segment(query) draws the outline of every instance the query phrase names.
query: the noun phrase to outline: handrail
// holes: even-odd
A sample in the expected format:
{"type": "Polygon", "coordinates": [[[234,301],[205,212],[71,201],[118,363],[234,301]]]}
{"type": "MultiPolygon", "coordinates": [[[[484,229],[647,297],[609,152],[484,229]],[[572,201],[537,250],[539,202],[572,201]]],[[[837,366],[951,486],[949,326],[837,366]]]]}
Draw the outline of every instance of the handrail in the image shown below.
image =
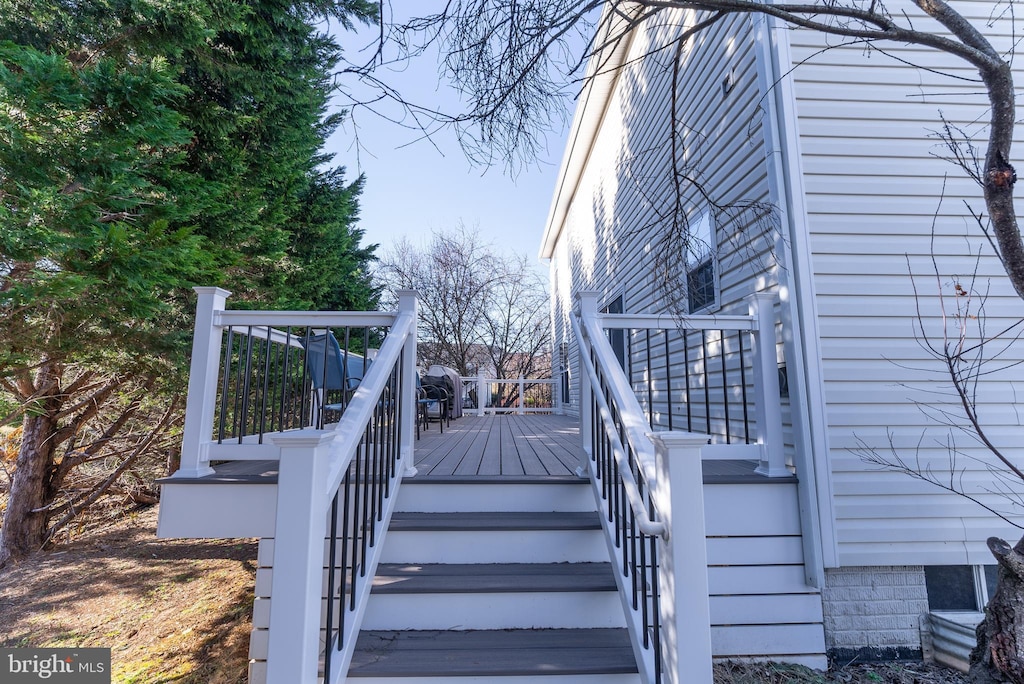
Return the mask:
{"type": "Polygon", "coordinates": [[[281,326],[300,326],[323,327],[341,326],[366,327],[389,325],[394,319],[394,313],[379,311],[359,311],[353,312],[319,311],[220,310],[216,312],[213,318],[214,325],[218,327],[256,325],[276,327],[281,326]]]}
{"type": "Polygon", "coordinates": [[[747,315],[692,315],[679,317],[663,314],[597,314],[603,329],[634,329],[638,328],[687,330],[718,329],[742,331],[755,331],[759,329],[758,318],[747,315]]]}
{"type": "MultiPolygon", "coordinates": [[[[594,397],[604,420],[605,430],[611,442],[614,457],[619,467],[624,489],[632,510],[637,519],[638,526],[642,532],[668,540],[670,531],[663,522],[651,519],[639,491],[638,485],[628,464],[628,458],[618,434],[612,427],[614,425],[612,413],[603,392],[595,392],[594,397]]],[[[590,334],[585,337],[576,316],[570,316],[571,324],[578,339],[586,341],[599,357],[605,352],[614,358],[613,352],[603,336],[590,334]],[[593,349],[602,342],[608,346],[607,350],[593,349]]],[[[645,431],[633,445],[639,461],[643,461],[645,456],[654,468],[654,447],[645,431]]],[[[600,385],[600,380],[593,363],[588,354],[581,353],[580,358],[593,385],[600,385]]],[[[642,412],[634,396],[631,392],[625,397],[615,396],[617,403],[621,400],[628,407],[622,414],[628,414],[635,407],[629,407],[627,397],[632,398],[636,405],[635,410],[642,416],[642,412]]],[[[626,428],[633,438],[637,437],[631,420],[626,428]]],[[[610,380],[614,392],[617,377],[610,380]]]]}
{"type": "MultiPolygon", "coordinates": [[[[617,406],[621,407],[619,418],[627,435],[627,442],[634,445],[648,445],[650,446],[637,452],[638,461],[643,470],[644,478],[652,481],[655,476],[654,448],[648,435],[651,429],[643,417],[643,411],[623,373],[610,373],[604,379],[617,406]]],[[[598,356],[598,360],[601,366],[607,368],[618,368],[618,362],[610,345],[595,321],[591,320],[585,315],[580,315],[580,320],[586,340],[598,356]]]]}
{"type": "MultiPolygon", "coordinates": [[[[615,576],[642,681],[648,684],[712,683],[713,675],[701,450],[708,443],[708,436],[686,431],[652,431],[636,393],[605,331],[636,325],[664,325],[666,317],[603,315],[598,312],[597,293],[578,293],[578,306],[569,319],[579,350],[581,429],[585,462],[578,473],[588,475],[601,513],[602,527],[614,561],[620,569],[615,576]]],[[[755,324],[749,317],[713,317],[700,325],[738,325],[753,331],[755,324]]]]}

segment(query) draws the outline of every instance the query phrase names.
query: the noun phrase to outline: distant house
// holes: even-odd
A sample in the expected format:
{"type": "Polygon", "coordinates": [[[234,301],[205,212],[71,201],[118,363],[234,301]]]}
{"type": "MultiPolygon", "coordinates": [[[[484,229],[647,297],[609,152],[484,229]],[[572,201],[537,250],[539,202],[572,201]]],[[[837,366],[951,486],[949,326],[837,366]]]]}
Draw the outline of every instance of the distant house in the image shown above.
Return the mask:
{"type": "MultiPolygon", "coordinates": [[[[994,561],[984,543],[991,534],[1016,540],[1020,533],[967,499],[865,459],[873,452],[949,478],[952,439],[956,446],[952,480],[985,501],[1006,508],[987,469],[993,459],[976,440],[944,423],[944,414],[961,415],[941,363],[924,346],[960,334],[952,312],[969,301],[989,334],[1014,327],[1024,311],[967,206],[980,212],[980,189],[961,170],[936,158],[947,152],[934,132],[942,129],[941,115],[967,132],[982,133],[988,113],[984,91],[971,67],[937,51],[889,44],[884,53],[811,31],[781,29],[759,16],[732,15],[687,39],[679,51],[669,44],[701,17],[690,11],[662,12],[639,27],[606,60],[579,99],[540,252],[550,263],[555,367],[565,408],[579,411],[581,372],[569,318],[579,292],[597,291],[600,309],[608,313],[709,315],[746,314],[746,296],[759,292],[774,296],[780,397],[767,399],[781,406],[786,461],[799,480],[797,501],[806,585],[820,587],[826,647],[834,656],[921,656],[922,615],[938,611],[977,611],[990,588],[994,561]]],[[[702,355],[683,356],[698,343],[664,343],[669,361],[649,362],[651,344],[635,329],[607,333],[654,425],[709,432],[719,442],[738,429],[720,414],[685,424],[703,397],[684,398],[678,379],[647,389],[671,368],[678,374],[705,362],[702,355]]],[[[970,385],[989,435],[1016,458],[1022,458],[1017,388],[1024,379],[1024,343],[1010,339],[990,344],[987,352],[1000,357],[970,385]]],[[[956,6],[1011,49],[1013,19],[987,2],[967,1],[956,6]]],[[[739,499],[734,506],[752,519],[762,514],[739,499]]],[[[966,344],[978,341],[972,327],[966,344]]]]}

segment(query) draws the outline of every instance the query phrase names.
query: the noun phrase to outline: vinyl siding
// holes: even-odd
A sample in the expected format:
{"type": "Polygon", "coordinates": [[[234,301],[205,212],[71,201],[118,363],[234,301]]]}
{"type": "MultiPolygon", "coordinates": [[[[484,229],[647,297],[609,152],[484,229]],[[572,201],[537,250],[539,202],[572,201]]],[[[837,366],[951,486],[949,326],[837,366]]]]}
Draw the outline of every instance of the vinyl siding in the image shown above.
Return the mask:
{"type": "MultiPolygon", "coordinates": [[[[684,256],[680,244],[664,242],[675,193],[672,178],[672,136],[676,134],[682,167],[729,210],[715,216],[717,301],[711,312],[748,313],[743,298],[755,291],[776,289],[778,281],[772,249],[776,238],[773,225],[756,211],[736,209],[746,203],[767,203],[769,195],[754,49],[749,17],[731,17],[691,39],[681,55],[678,85],[678,121],[673,128],[671,110],[674,49],[651,52],[651,47],[669,43],[694,17],[693,13],[664,12],[636,33],[614,87],[552,253],[553,315],[556,348],[568,331],[567,319],[576,291],[600,291],[605,302],[622,293],[626,313],[661,313],[674,310],[669,295],[680,298],[674,309],[685,306],[685,292],[678,286],[665,288],[659,277],[665,265],[680,278],[684,256]],[[730,71],[736,77],[731,92],[723,93],[722,81],[730,71]]],[[[646,387],[637,384],[638,396],[660,425],[669,425],[663,380],[653,406],[648,406],[646,387]]],[[[683,186],[683,209],[691,221],[708,207],[694,186],[683,186]]],[[[636,367],[647,361],[636,356],[642,348],[635,338],[630,346],[636,367]]],[[[664,369],[664,356],[656,349],[651,363],[664,369]]],[[[570,353],[576,382],[579,374],[574,344],[570,353]]],[[[723,434],[720,412],[714,430],[723,434]]],[[[673,425],[686,424],[681,411],[673,425]]],[[[680,347],[678,341],[672,348],[677,357],[680,347]]],[[[729,366],[735,368],[735,357],[728,358],[729,366]]]]}
{"type": "MultiPolygon", "coordinates": [[[[862,46],[822,48],[834,40],[805,31],[791,31],[794,74],[800,150],[822,356],[840,565],[968,564],[992,562],[984,543],[988,535],[1020,536],[976,504],[905,475],[864,462],[862,455],[871,451],[941,473],[950,471],[949,430],[937,423],[935,407],[958,411],[940,366],[919,343],[922,329],[941,345],[943,304],[947,313],[965,300],[952,295],[955,282],[972,289],[988,294],[983,323],[990,333],[1014,324],[1024,310],[1021,302],[1008,288],[1001,268],[963,206],[981,207],[980,189],[956,167],[935,157],[944,152],[933,132],[941,128],[940,115],[976,134],[988,116],[976,71],[952,57],[924,48],[885,46],[894,57],[961,77],[912,68],[876,51],[867,56],[862,46]]],[[[1024,368],[1005,368],[980,380],[977,395],[979,411],[991,437],[1020,459],[1018,396],[1011,383],[1024,381],[1024,368]]],[[[984,464],[990,457],[976,442],[953,431],[960,454],[954,467],[961,483],[985,502],[999,504],[984,464]]],[[[955,4],[999,43],[1009,46],[1010,20],[998,20],[990,30],[991,4],[966,1],[955,4]]],[[[1006,346],[998,366],[1024,358],[1024,345],[1017,341],[1006,346]]],[[[927,25],[909,4],[907,11],[919,28],[927,25]]]]}

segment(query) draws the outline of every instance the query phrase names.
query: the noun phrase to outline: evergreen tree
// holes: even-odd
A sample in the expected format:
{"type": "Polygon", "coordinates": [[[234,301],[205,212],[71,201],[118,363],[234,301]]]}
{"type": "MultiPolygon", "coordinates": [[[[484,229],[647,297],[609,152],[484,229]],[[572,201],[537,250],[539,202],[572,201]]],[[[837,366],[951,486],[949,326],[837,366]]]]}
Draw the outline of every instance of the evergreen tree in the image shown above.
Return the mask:
{"type": "Polygon", "coordinates": [[[320,169],[328,160],[318,151],[339,120],[326,114],[332,70],[340,47],[314,28],[318,18],[368,19],[374,8],[360,0],[340,2],[236,2],[232,0],[102,0],[94,2],[0,0],[0,81],[0,386],[17,404],[23,435],[0,535],[0,564],[39,548],[49,536],[51,518],[78,505],[57,502],[62,484],[75,467],[104,456],[104,447],[142,406],[142,397],[159,394],[170,407],[184,388],[185,359],[191,332],[191,285],[221,284],[238,293],[235,301],[262,306],[372,304],[375,298],[363,275],[373,249],[359,246],[361,232],[353,228],[361,180],[345,185],[342,170],[320,169]],[[316,270],[314,259],[339,269],[328,274],[316,270]]]}

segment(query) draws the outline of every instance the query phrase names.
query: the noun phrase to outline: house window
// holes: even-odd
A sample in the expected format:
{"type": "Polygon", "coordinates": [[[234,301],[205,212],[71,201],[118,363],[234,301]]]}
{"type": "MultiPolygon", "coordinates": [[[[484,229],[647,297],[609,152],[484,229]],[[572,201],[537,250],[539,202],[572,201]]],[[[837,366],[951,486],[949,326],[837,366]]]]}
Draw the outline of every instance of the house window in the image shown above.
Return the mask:
{"type": "Polygon", "coordinates": [[[714,258],[715,252],[714,233],[710,213],[705,211],[689,223],[685,248],[686,288],[688,312],[693,313],[713,308],[717,302],[717,271],[714,258]]]}
{"type": "Polygon", "coordinates": [[[959,566],[925,566],[925,580],[929,606],[931,611],[982,611],[995,589],[997,566],[992,565],[982,566],[957,565],[959,566]]]}
{"type": "MultiPolygon", "coordinates": [[[[626,337],[624,329],[610,329],[605,332],[607,332],[609,343],[620,365],[624,371],[627,371],[626,337]]],[[[602,313],[619,314],[624,313],[624,296],[621,294],[612,300],[602,309],[602,313]]]]}

